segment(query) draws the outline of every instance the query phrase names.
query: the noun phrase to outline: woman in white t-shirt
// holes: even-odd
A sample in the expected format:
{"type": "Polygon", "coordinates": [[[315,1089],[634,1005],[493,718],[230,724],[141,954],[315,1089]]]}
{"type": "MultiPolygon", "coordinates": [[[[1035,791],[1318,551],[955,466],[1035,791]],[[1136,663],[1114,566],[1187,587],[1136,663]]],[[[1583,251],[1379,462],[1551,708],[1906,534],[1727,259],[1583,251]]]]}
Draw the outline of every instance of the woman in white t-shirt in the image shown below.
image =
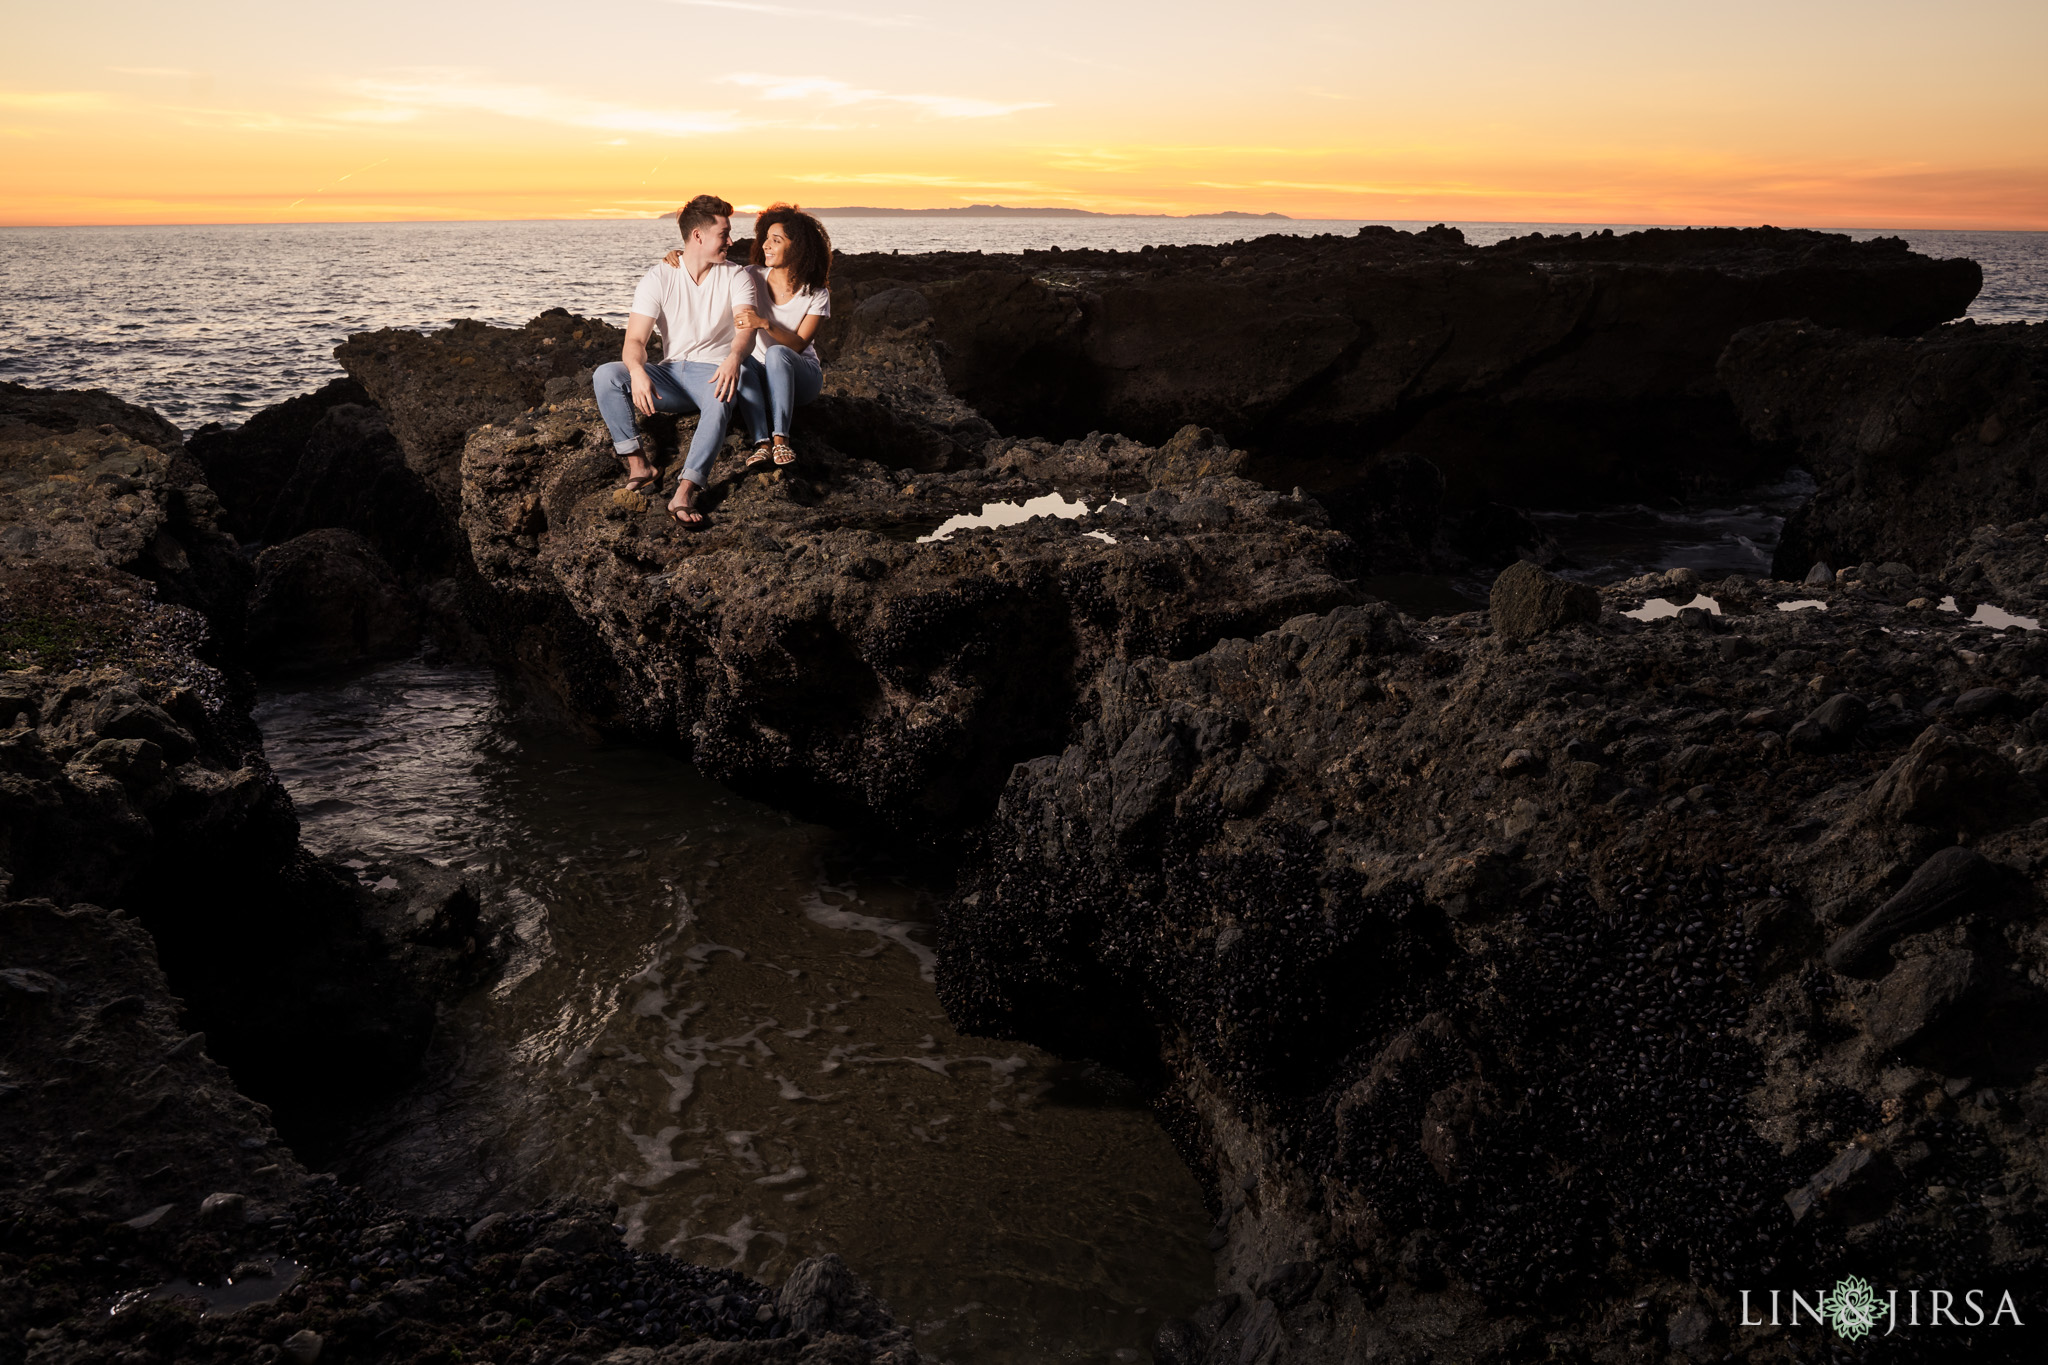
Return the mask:
{"type": "Polygon", "coordinates": [[[755,424],[756,449],[748,459],[750,469],[770,457],[778,467],[793,464],[796,455],[788,440],[796,406],[815,400],[822,388],[822,366],[813,339],[823,319],[830,315],[829,273],[832,249],[828,234],[817,218],[791,205],[775,204],[756,218],[751,258],[757,281],[758,309],[740,316],[735,325],[751,325],[756,349],[742,366],[760,366],[759,383],[747,387],[766,394],[768,411],[762,415],[768,440],[762,443],[763,426],[755,424]]]}

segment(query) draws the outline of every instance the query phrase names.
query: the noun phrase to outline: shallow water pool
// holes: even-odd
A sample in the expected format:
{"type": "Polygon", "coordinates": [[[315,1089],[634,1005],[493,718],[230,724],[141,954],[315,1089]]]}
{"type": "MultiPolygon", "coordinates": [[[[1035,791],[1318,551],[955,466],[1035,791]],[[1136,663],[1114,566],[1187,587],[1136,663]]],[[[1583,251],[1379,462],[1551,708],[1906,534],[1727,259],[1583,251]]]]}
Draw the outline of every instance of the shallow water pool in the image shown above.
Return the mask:
{"type": "Polygon", "coordinates": [[[633,750],[597,750],[512,720],[489,672],[406,663],[337,684],[267,695],[258,711],[271,761],[299,804],[308,844],[365,866],[405,853],[464,869],[515,938],[504,976],[449,1012],[422,1084],[351,1133],[337,1173],[389,1200],[428,1212],[460,1213],[572,1195],[615,1201],[632,1243],[777,1281],[803,1256],[836,1250],[917,1330],[921,1347],[956,1363],[1102,1359],[1145,1347],[1160,1321],[1208,1297],[1213,1273],[1199,1191],[1150,1115],[1108,1075],[1021,1046],[962,1037],[949,1028],[932,988],[934,888],[841,835],[734,796],[670,757],[633,750]]]}

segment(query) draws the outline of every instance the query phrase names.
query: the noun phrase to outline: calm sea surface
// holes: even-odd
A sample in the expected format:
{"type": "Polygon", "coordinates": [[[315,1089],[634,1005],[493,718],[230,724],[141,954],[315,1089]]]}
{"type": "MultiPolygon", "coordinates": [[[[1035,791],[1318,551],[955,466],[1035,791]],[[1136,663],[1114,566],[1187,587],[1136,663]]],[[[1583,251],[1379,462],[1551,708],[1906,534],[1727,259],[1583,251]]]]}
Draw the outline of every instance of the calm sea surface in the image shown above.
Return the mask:
{"type": "MultiPolygon", "coordinates": [[[[187,227],[0,228],[0,378],[38,386],[96,387],[156,409],[188,431],[210,420],[236,424],[257,410],[340,375],[330,352],[348,333],[387,326],[430,329],[464,317],[513,326],[555,306],[621,323],[637,276],[675,240],[670,223],[655,220],[187,227]]],[[[838,246],[846,251],[967,249],[1002,252],[1051,246],[1132,249],[1149,244],[1223,243],[1273,232],[1352,234],[1360,221],[834,218],[828,224],[838,246]]],[[[1971,256],[1985,266],[1986,286],[1970,313],[1983,321],[2048,320],[2048,233],[1900,231],[1915,249],[1938,257],[1971,256]]],[[[1469,240],[1482,245],[1531,231],[1630,230],[1632,225],[1461,223],[1469,240]]]]}

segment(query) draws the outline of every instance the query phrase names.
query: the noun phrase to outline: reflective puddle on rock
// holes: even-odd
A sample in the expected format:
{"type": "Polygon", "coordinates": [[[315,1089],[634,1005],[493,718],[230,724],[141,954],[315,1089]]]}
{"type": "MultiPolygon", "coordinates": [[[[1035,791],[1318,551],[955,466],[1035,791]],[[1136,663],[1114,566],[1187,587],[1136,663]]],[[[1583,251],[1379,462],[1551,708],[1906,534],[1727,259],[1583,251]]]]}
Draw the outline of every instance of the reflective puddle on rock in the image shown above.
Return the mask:
{"type": "Polygon", "coordinates": [[[951,1030],[932,991],[934,893],[848,838],[733,796],[676,760],[633,750],[596,751],[506,719],[489,673],[405,664],[337,685],[267,696],[258,713],[271,761],[300,804],[309,845],[385,860],[404,853],[467,869],[490,908],[513,922],[518,941],[503,979],[454,1008],[440,1032],[425,1082],[353,1134],[338,1168],[341,1178],[420,1211],[459,1213],[577,1194],[616,1202],[632,1243],[777,1281],[802,1257],[835,1250],[872,1283],[928,1350],[957,1363],[1099,1359],[1146,1346],[1159,1321],[1207,1298],[1213,1274],[1200,1192],[1146,1109],[1118,1093],[1114,1081],[1028,1048],[963,1037],[951,1030]]]}
{"type": "MultiPolygon", "coordinates": [[[[2039,631],[2041,627],[2038,619],[2014,614],[1990,603],[1979,603],[1968,619],[1970,623],[1998,630],[2004,630],[2016,626],[2028,631],[2039,631]]],[[[1960,608],[1953,595],[1943,597],[1938,605],[1938,609],[1945,612],[1960,614],[1960,608]]]]}
{"type": "MultiPolygon", "coordinates": [[[[1056,491],[1020,502],[997,502],[985,504],[978,513],[956,515],[947,519],[931,532],[917,537],[918,543],[944,541],[957,531],[979,527],[998,527],[1022,524],[1036,516],[1045,515],[1063,519],[1075,519],[1087,516],[1104,504],[1092,508],[1082,499],[1069,500],[1056,491]]],[[[1092,531],[1085,534],[1112,544],[1116,543],[1115,538],[1105,531],[1092,531]]],[[[1118,497],[1110,502],[1124,501],[1118,497]]]]}
{"type": "Polygon", "coordinates": [[[175,1299],[197,1304],[202,1318],[231,1315],[251,1306],[273,1302],[296,1282],[304,1268],[288,1258],[276,1257],[238,1264],[218,1285],[201,1285],[185,1279],[174,1280],[156,1288],[132,1290],[118,1297],[109,1308],[110,1315],[119,1316],[144,1302],[175,1299]]]}
{"type": "Polygon", "coordinates": [[[1677,617],[1684,609],[1697,608],[1713,616],[1719,616],[1723,614],[1717,599],[1701,594],[1681,604],[1662,597],[1654,597],[1647,600],[1642,607],[1619,613],[1625,617],[1640,621],[1649,621],[1677,617]]]}

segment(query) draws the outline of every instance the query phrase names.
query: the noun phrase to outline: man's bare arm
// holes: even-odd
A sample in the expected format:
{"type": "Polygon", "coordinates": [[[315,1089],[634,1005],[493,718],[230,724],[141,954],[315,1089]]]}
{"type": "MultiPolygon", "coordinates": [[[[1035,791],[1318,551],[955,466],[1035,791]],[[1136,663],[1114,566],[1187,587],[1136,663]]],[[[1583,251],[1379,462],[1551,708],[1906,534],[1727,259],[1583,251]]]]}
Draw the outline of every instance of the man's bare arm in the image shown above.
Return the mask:
{"type": "Polygon", "coordinates": [[[622,346],[621,360],[630,370],[633,403],[637,411],[646,416],[655,414],[653,385],[646,371],[647,347],[656,320],[647,314],[631,313],[622,346]]]}
{"type": "Polygon", "coordinates": [[[713,378],[714,396],[721,402],[730,401],[737,390],[740,369],[743,359],[753,344],[754,311],[751,305],[743,304],[734,309],[735,333],[727,354],[718,367],[713,378]]]}

